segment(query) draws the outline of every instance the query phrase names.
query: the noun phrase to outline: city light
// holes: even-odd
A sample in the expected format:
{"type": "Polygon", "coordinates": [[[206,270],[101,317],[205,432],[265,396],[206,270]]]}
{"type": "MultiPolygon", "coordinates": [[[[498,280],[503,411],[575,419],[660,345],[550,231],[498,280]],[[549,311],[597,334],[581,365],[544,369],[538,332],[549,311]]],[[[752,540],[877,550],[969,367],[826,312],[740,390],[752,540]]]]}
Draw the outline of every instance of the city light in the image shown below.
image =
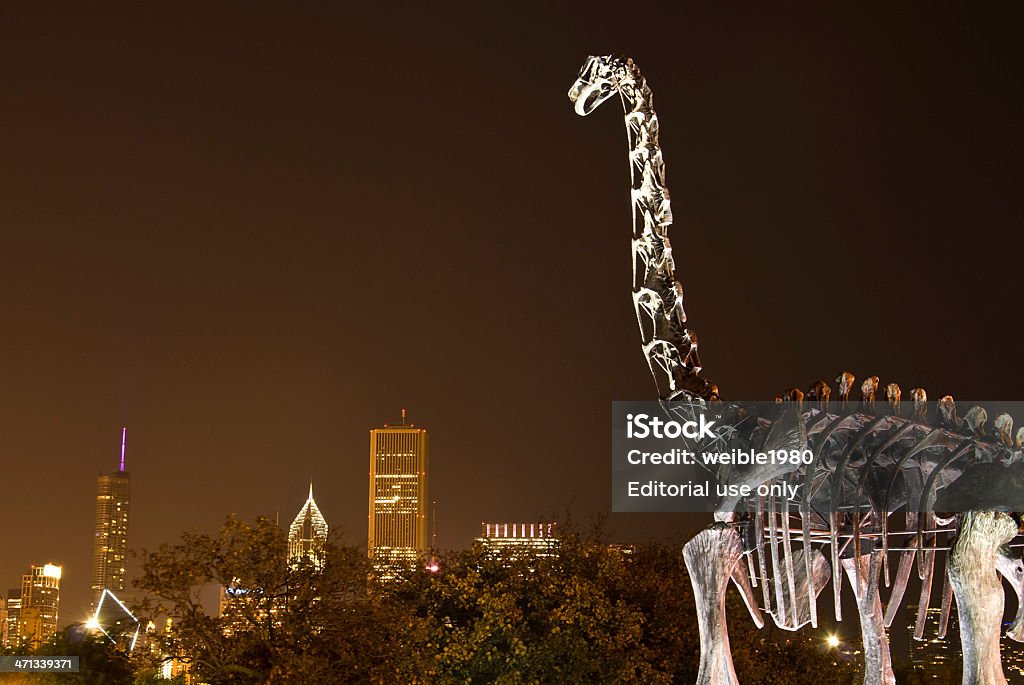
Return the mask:
{"type": "Polygon", "coordinates": [[[43,566],[43,575],[50,578],[60,579],[62,571],[62,567],[48,563],[43,566]]]}
{"type": "Polygon", "coordinates": [[[826,643],[829,648],[837,648],[840,646],[841,642],[838,636],[833,634],[827,636],[826,643]]]}
{"type": "Polygon", "coordinates": [[[135,630],[129,647],[129,651],[133,650],[138,636],[141,625],[139,621],[116,595],[108,589],[104,589],[102,593],[92,618],[85,623],[87,629],[97,630],[113,643],[117,642],[115,636],[111,635],[108,629],[120,631],[122,621],[126,619],[129,624],[134,622],[135,630]],[[116,619],[110,616],[109,611],[106,607],[108,597],[112,599],[123,612],[122,616],[116,619]],[[100,622],[101,613],[105,615],[106,627],[100,622]]]}

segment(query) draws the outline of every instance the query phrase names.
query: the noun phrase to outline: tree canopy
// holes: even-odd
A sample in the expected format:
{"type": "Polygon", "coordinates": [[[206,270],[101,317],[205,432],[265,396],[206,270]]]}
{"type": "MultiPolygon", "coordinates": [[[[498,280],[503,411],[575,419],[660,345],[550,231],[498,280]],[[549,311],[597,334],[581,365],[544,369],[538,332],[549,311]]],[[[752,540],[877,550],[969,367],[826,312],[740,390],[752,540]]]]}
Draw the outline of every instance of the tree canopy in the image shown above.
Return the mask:
{"type": "MultiPolygon", "coordinates": [[[[217,534],[185,533],[180,541],[144,554],[143,573],[137,584],[147,595],[142,616],[171,616],[173,628],[149,654],[175,657],[189,663],[195,680],[216,685],[253,685],[267,683],[496,683],[504,685],[535,683],[693,683],[697,672],[699,645],[692,591],[679,549],[651,543],[626,549],[609,546],[599,531],[586,533],[564,525],[556,556],[530,554],[498,555],[481,547],[437,554],[438,571],[412,565],[384,581],[376,579],[362,549],[326,544],[321,562],[287,563],[284,533],[266,518],[250,524],[230,517],[217,534]],[[203,603],[204,587],[229,586],[239,590],[224,616],[217,616],[203,603]]],[[[753,627],[736,593],[729,592],[730,633],[738,674],[743,685],[858,682],[856,668],[834,660],[794,634],[753,627]]]]}
{"type": "MultiPolygon", "coordinates": [[[[80,629],[65,631],[38,650],[40,655],[80,655],[79,674],[0,674],[0,683],[122,685],[156,683],[163,664],[187,665],[193,682],[226,685],[380,683],[610,684],[690,684],[696,679],[700,646],[692,590],[679,548],[655,543],[625,548],[609,546],[599,529],[586,533],[564,524],[556,554],[496,553],[483,547],[437,554],[437,571],[418,563],[378,579],[361,549],[327,543],[318,558],[288,561],[285,534],[267,518],[248,523],[231,517],[215,535],[188,531],[177,542],[143,554],[142,575],[135,584],[146,594],[135,612],[143,621],[171,619],[170,629],[142,637],[130,657],[108,640],[80,629]],[[208,607],[211,588],[232,589],[222,607],[208,607]]],[[[856,666],[837,660],[797,633],[755,628],[736,593],[729,592],[729,628],[737,674],[744,685],[852,684],[861,680],[856,666]]]]}

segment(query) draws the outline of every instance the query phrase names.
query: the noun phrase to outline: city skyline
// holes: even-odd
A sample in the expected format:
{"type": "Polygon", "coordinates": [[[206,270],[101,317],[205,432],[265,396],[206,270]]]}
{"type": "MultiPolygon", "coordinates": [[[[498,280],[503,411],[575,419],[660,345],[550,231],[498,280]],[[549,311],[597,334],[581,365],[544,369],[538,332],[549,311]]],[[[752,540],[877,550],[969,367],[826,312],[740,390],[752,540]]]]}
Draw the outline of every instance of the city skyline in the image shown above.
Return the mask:
{"type": "MultiPolygon", "coordinates": [[[[675,220],[671,238],[703,364],[727,398],[770,399],[783,389],[771,383],[829,381],[845,370],[965,399],[1014,399],[1022,384],[1016,360],[1021,164],[1021,93],[1014,12],[960,8],[941,15],[911,8],[777,10],[676,7],[640,31],[617,12],[550,7],[496,19],[482,7],[461,11],[323,8],[295,13],[261,6],[240,16],[224,8],[129,8],[103,20],[82,8],[57,14],[24,8],[0,25],[5,160],[0,185],[2,250],[0,446],[6,467],[3,507],[16,520],[0,563],[0,588],[14,587],[30,563],[63,564],[61,622],[88,618],[96,477],[116,463],[120,426],[133,429],[131,549],[152,549],[192,528],[215,531],[226,516],[291,514],[312,478],[319,504],[345,544],[366,544],[366,431],[408,409],[434,436],[430,499],[437,500],[438,546],[466,547],[484,521],[525,521],[566,511],[583,520],[610,504],[610,403],[656,397],[638,342],[630,294],[628,196],[621,119],[610,110],[579,121],[564,96],[586,54],[624,52],[638,59],[656,92],[675,220]]],[[[618,540],[669,539],[708,522],[702,516],[621,514],[608,520],[618,540]]]]}

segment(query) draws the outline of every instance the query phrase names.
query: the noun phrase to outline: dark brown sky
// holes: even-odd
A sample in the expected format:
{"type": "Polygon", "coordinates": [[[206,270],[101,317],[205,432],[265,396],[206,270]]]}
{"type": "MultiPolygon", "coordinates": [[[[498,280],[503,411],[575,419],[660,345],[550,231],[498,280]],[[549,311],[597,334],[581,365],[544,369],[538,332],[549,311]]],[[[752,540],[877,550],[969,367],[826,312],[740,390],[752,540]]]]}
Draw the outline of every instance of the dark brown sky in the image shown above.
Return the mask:
{"type": "MultiPolygon", "coordinates": [[[[484,520],[527,520],[573,503],[582,518],[609,505],[610,402],[654,397],[630,304],[628,180],[621,115],[613,102],[586,120],[575,117],[565,95],[586,55],[621,51],[636,58],[655,91],[676,221],[671,238],[707,371],[729,398],[755,399],[848,370],[960,397],[1022,399],[1019,359],[1024,96],[1019,17],[948,5],[895,8],[882,3],[835,12],[615,4],[529,10],[514,4],[478,3],[458,9],[342,10],[347,3],[113,4],[49,12],[0,9],[0,452],[4,530],[0,588],[13,587],[30,562],[65,564],[63,618],[72,620],[86,608],[95,475],[116,466],[120,425],[127,424],[134,493],[130,545],[150,548],[188,528],[215,529],[227,513],[295,515],[312,475],[323,514],[354,543],[365,542],[368,429],[397,418],[401,406],[432,433],[432,483],[442,547],[465,546],[484,520]]],[[[669,535],[681,519],[619,515],[611,523],[622,538],[669,535]]]]}

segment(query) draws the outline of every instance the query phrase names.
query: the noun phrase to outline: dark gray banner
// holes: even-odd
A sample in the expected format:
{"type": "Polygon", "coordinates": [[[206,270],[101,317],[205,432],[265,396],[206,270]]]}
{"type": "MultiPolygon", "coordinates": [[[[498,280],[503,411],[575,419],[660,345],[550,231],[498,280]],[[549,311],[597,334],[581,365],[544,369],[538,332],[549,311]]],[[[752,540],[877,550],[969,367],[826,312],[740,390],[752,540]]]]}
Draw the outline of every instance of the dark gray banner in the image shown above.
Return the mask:
{"type": "Polygon", "coordinates": [[[29,673],[52,672],[58,673],[65,672],[79,672],[79,656],[0,656],[0,673],[13,673],[22,672],[29,673]]]}
{"type": "Polygon", "coordinates": [[[1024,402],[954,402],[947,398],[937,402],[821,402],[817,401],[680,403],[614,402],[612,414],[612,505],[615,512],[718,512],[751,511],[771,500],[808,512],[906,511],[948,513],[989,509],[1024,512],[1024,429],[1013,430],[1014,415],[1024,424],[1024,402]]]}

